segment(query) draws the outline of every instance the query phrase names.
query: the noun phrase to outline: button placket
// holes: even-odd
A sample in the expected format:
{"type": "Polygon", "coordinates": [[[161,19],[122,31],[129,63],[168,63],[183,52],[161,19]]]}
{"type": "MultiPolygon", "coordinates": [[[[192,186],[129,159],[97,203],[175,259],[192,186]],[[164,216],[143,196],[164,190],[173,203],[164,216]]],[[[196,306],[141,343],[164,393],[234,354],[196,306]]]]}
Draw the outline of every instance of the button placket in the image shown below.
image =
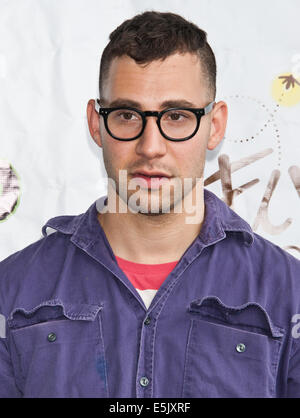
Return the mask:
{"type": "Polygon", "coordinates": [[[147,317],[144,322],[144,326],[145,324],[146,326],[150,324],[151,322],[151,318],[149,317],[147,317]]]}
{"type": "Polygon", "coordinates": [[[141,378],[140,381],[141,386],[144,387],[148,386],[149,382],[149,379],[148,378],[144,376],[144,377],[141,378]]]}
{"type": "Polygon", "coordinates": [[[155,335],[153,330],[154,322],[154,314],[152,311],[152,315],[146,313],[147,316],[142,319],[142,325],[140,341],[140,354],[138,364],[137,373],[136,388],[137,398],[142,398],[151,396],[151,381],[152,377],[151,372],[152,368],[153,350],[154,345],[152,341],[155,335]]]}

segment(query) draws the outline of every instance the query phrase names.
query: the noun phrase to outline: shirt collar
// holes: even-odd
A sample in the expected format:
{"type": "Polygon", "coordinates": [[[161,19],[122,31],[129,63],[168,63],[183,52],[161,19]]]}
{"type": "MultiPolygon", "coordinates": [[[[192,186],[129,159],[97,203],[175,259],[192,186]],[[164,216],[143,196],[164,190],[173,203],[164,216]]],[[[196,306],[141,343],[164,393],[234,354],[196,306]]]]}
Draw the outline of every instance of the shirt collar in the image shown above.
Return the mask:
{"type": "Polygon", "coordinates": [[[206,245],[211,244],[217,237],[226,236],[226,232],[232,233],[242,239],[243,242],[247,245],[251,245],[254,240],[254,234],[249,224],[235,212],[224,202],[212,192],[204,188],[204,198],[206,210],[205,218],[199,236],[206,245]]]}
{"type": "MultiPolygon", "coordinates": [[[[212,192],[204,188],[205,216],[198,238],[205,246],[211,245],[226,237],[226,232],[233,233],[240,238],[247,245],[251,245],[254,240],[254,234],[249,224],[232,210],[227,204],[220,199],[212,192]]],[[[92,245],[102,234],[102,238],[106,239],[104,232],[97,218],[97,213],[102,209],[106,202],[107,196],[102,196],[91,205],[85,213],[75,216],[60,216],[49,219],[42,229],[43,236],[48,235],[48,227],[50,231],[56,230],[66,234],[72,235],[72,241],[86,247],[92,245]]]]}

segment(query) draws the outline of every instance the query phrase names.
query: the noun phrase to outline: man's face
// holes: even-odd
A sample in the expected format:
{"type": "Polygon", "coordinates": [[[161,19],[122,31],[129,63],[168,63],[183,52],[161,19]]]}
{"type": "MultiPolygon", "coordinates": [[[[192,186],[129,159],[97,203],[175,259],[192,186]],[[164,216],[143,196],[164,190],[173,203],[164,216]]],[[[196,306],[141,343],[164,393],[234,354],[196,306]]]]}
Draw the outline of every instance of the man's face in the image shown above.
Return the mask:
{"type": "MultiPolygon", "coordinates": [[[[176,205],[191,188],[184,190],[184,178],[192,179],[192,188],[196,183],[196,178],[203,178],[206,148],[212,131],[211,126],[211,114],[202,117],[199,130],[196,135],[187,141],[175,142],[167,140],[160,134],[155,117],[147,117],[147,123],[142,136],[132,141],[120,141],[113,138],[105,130],[103,117],[100,117],[100,133],[99,144],[103,149],[104,164],[109,178],[113,179],[117,187],[117,192],[125,203],[130,205],[130,198],[139,188],[132,190],[127,190],[127,197],[121,189],[119,182],[119,170],[127,170],[127,187],[130,180],[134,179],[134,174],[140,171],[152,172],[156,171],[165,173],[172,178],[174,187],[170,202],[162,194],[162,187],[148,186],[140,191],[141,199],[139,203],[143,213],[151,213],[150,202],[154,202],[154,206],[159,206],[159,212],[168,205],[173,209],[176,205]]],[[[127,56],[114,59],[111,65],[103,90],[103,98],[105,102],[105,107],[115,107],[113,102],[121,100],[125,104],[130,100],[138,103],[140,110],[161,111],[165,109],[161,104],[166,101],[190,102],[189,106],[183,103],[182,107],[204,108],[211,101],[206,82],[203,77],[199,60],[196,55],[187,53],[183,55],[175,54],[162,61],[154,61],[144,68],[127,56]]],[[[137,107],[132,105],[128,102],[128,106],[137,107]]]]}

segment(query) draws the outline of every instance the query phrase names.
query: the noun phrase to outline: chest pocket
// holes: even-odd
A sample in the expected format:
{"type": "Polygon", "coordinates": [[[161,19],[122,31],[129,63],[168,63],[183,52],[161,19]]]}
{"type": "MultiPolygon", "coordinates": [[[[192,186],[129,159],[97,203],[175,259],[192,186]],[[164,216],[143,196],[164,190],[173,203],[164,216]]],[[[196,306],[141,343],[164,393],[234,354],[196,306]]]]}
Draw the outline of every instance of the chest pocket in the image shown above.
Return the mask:
{"type": "Polygon", "coordinates": [[[224,305],[217,297],[210,296],[200,300],[196,300],[190,303],[188,310],[191,318],[190,329],[186,355],[183,390],[183,397],[274,397],[280,349],[282,344],[283,330],[273,324],[267,312],[257,303],[248,303],[239,307],[232,307],[224,305]]]}
{"type": "Polygon", "coordinates": [[[59,300],[49,300],[29,310],[15,309],[8,320],[9,331],[8,336],[11,348],[17,383],[25,397],[108,397],[107,380],[107,370],[104,352],[104,345],[101,326],[102,305],[74,304],[66,304],[59,300]]]}

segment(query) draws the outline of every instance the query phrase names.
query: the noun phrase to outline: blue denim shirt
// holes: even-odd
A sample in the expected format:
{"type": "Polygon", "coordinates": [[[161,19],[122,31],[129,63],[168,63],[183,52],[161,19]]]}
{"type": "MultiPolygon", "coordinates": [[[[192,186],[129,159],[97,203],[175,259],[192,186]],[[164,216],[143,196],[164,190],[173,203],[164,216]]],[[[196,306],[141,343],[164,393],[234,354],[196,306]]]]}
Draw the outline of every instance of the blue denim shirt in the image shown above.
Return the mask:
{"type": "Polygon", "coordinates": [[[76,216],[61,216],[50,219],[43,227],[43,238],[0,262],[0,312],[7,318],[5,338],[0,338],[0,397],[126,397],[149,398],[168,397],[172,398],[209,397],[300,397],[300,342],[293,330],[292,317],[300,312],[300,261],[251,230],[250,226],[213,193],[204,189],[205,219],[200,233],[183,255],[156,294],[148,310],[130,281],[120,269],[107,239],[97,219],[97,209],[105,202],[105,196],[93,203],[86,213],[76,216]],[[47,236],[46,227],[50,227],[56,231],[47,236]]]}

